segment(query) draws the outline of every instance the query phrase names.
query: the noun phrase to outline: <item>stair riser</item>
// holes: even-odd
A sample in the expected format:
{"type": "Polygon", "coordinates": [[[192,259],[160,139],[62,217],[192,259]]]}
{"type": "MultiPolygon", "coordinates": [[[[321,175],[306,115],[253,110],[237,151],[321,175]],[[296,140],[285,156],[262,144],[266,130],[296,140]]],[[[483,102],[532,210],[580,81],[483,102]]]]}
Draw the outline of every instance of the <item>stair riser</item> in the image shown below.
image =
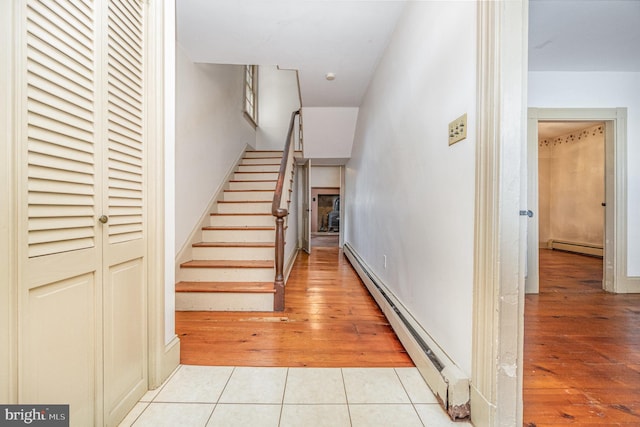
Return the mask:
{"type": "Polygon", "coordinates": [[[269,242],[271,243],[275,241],[275,230],[203,230],[202,238],[204,242],[269,242]]]}
{"type": "Polygon", "coordinates": [[[261,164],[280,164],[281,162],[281,157],[282,156],[278,157],[272,156],[275,158],[244,158],[241,163],[242,165],[261,164]]]}
{"type": "Polygon", "coordinates": [[[274,260],[275,256],[275,249],[272,247],[217,247],[192,247],[192,258],[196,260],[274,260]]]}
{"type": "Polygon", "coordinates": [[[271,215],[212,215],[210,218],[210,226],[275,226],[275,218],[271,215]]]}
{"type": "Polygon", "coordinates": [[[273,281],[275,276],[275,268],[180,268],[179,281],[201,281],[224,282],[258,282],[273,281]]]}
{"type": "Polygon", "coordinates": [[[279,172],[280,165],[239,165],[238,170],[238,172],[279,172]]]}
{"type": "Polygon", "coordinates": [[[282,156],[282,151],[262,151],[258,152],[254,151],[246,151],[244,157],[247,158],[256,158],[273,157],[282,156]]]}
{"type": "Polygon", "coordinates": [[[228,293],[176,292],[176,297],[175,302],[177,311],[273,311],[274,297],[273,293],[258,294],[254,293],[228,293]]]}
{"type": "Polygon", "coordinates": [[[278,176],[278,172],[250,172],[246,173],[234,173],[234,180],[244,181],[259,180],[277,180],[278,176]]]}
{"type": "Polygon", "coordinates": [[[217,213],[271,213],[272,203],[217,203],[217,213]]]}
{"type": "Polygon", "coordinates": [[[263,182],[257,182],[246,181],[242,182],[229,182],[229,190],[269,190],[274,191],[275,189],[276,183],[271,181],[263,182]]]}
{"type": "Polygon", "coordinates": [[[224,192],[223,200],[226,201],[272,201],[274,196],[274,191],[247,191],[237,192],[224,192]]]}

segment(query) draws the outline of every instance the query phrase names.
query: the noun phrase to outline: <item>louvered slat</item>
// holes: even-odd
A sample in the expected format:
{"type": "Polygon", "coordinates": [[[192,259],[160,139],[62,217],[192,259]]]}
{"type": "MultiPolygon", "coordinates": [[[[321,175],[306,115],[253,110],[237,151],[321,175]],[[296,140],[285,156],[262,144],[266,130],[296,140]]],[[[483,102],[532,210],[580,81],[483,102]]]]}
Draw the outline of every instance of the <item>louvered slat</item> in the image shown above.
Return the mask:
{"type": "Polygon", "coordinates": [[[139,0],[118,0],[109,3],[108,18],[108,173],[109,180],[108,191],[109,217],[109,243],[119,243],[142,238],[143,224],[143,177],[144,173],[143,160],[143,75],[143,35],[142,8],[139,0]]]}
{"type": "Polygon", "coordinates": [[[94,84],[93,16],[91,3],[86,1],[60,1],[56,2],[30,2],[27,11],[27,122],[28,233],[28,255],[34,257],[88,248],[95,246],[95,169],[94,84]]]}

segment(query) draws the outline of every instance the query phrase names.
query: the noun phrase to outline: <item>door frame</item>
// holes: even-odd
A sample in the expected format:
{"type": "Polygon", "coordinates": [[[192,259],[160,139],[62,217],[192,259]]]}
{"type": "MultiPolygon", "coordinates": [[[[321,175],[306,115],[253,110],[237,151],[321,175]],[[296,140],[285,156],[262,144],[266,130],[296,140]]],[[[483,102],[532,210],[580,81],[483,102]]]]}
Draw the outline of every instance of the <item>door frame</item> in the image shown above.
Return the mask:
{"type": "Polygon", "coordinates": [[[627,108],[528,108],[527,152],[528,156],[528,208],[534,211],[534,217],[528,218],[527,249],[527,270],[526,293],[537,293],[539,289],[539,271],[538,248],[539,244],[538,185],[538,121],[601,121],[605,123],[605,204],[604,279],[604,289],[609,292],[617,293],[640,292],[640,286],[634,284],[626,275],[627,247],[626,241],[627,231],[626,215],[627,209],[627,194],[626,189],[627,177],[626,162],[627,128],[627,108]]]}
{"type": "Polygon", "coordinates": [[[148,170],[146,211],[147,219],[147,255],[148,351],[148,389],[156,389],[167,379],[180,363],[180,341],[175,332],[175,277],[174,270],[175,256],[173,223],[167,224],[173,217],[173,209],[175,126],[175,18],[176,10],[175,1],[165,2],[148,2],[148,52],[149,63],[147,81],[153,83],[147,85],[148,112],[146,116],[148,133],[147,153],[147,165],[148,170]]]}
{"type": "Polygon", "coordinates": [[[300,216],[300,240],[299,247],[310,255],[311,251],[311,189],[310,185],[311,159],[307,159],[304,163],[298,166],[301,178],[300,195],[300,204],[299,208],[300,216]]]}
{"type": "Polygon", "coordinates": [[[16,228],[17,220],[14,207],[16,206],[16,187],[14,121],[14,64],[15,44],[14,40],[15,26],[15,2],[0,2],[0,38],[6,41],[5,47],[0,50],[0,165],[4,166],[0,170],[0,314],[0,363],[0,402],[13,403],[17,402],[17,315],[17,237],[16,228]]]}
{"type": "Polygon", "coordinates": [[[522,389],[522,373],[524,323],[524,279],[526,243],[526,223],[518,211],[526,208],[526,166],[527,68],[528,2],[477,2],[477,75],[474,254],[471,381],[470,388],[471,420],[474,425],[520,425],[523,418],[522,389]]]}

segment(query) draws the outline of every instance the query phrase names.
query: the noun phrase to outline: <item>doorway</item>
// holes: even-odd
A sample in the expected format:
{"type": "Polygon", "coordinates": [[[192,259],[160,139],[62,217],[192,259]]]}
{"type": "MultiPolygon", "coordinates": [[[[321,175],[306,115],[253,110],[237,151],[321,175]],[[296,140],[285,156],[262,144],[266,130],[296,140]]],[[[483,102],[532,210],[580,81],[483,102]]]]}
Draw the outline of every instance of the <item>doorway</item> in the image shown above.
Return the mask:
{"type": "MultiPolygon", "coordinates": [[[[605,217],[605,121],[538,121],[538,231],[540,270],[546,268],[542,263],[550,258],[545,251],[560,250],[586,256],[594,256],[603,259],[604,249],[605,217]]],[[[603,276],[599,286],[603,288],[603,276]]]]}
{"type": "MultiPolygon", "coordinates": [[[[604,200],[600,200],[600,207],[604,212],[604,232],[603,237],[604,277],[603,287],[606,291],[620,293],[633,292],[626,281],[626,261],[627,257],[626,240],[626,170],[625,166],[626,140],[626,108],[589,109],[571,108],[564,109],[558,108],[529,108],[528,113],[527,160],[528,178],[528,205],[531,213],[527,222],[527,256],[525,284],[525,293],[539,293],[539,249],[540,245],[539,202],[539,142],[538,128],[539,122],[568,123],[577,124],[587,122],[603,124],[604,146],[604,200]]],[[[582,212],[573,212],[576,216],[582,212]]]]}
{"type": "Polygon", "coordinates": [[[326,247],[335,247],[339,245],[340,227],[340,203],[341,199],[339,186],[330,188],[311,188],[311,246],[326,247]]]}

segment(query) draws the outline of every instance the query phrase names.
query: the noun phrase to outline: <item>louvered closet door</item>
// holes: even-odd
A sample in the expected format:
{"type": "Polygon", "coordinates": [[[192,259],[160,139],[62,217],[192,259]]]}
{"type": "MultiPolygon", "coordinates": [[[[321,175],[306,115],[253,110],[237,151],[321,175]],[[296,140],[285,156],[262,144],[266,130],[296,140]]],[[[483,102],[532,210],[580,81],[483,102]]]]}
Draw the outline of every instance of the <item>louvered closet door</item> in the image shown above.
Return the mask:
{"type": "Polygon", "coordinates": [[[19,215],[20,219],[19,350],[19,398],[21,403],[70,403],[71,426],[115,425],[147,389],[147,341],[144,222],[143,71],[143,10],[140,1],[26,0],[18,7],[18,84],[17,88],[19,160],[21,167],[19,215]],[[107,223],[98,221],[104,215],[107,223]]]}
{"type": "Polygon", "coordinates": [[[106,142],[104,154],[104,174],[106,178],[104,209],[109,218],[104,228],[104,255],[105,377],[105,415],[108,426],[120,420],[147,389],[147,322],[145,274],[146,269],[144,256],[146,241],[143,228],[144,213],[143,208],[144,199],[143,188],[145,174],[143,137],[144,131],[143,108],[143,6],[140,0],[110,0],[105,13],[108,17],[107,30],[106,87],[107,110],[106,121],[106,142]]]}
{"type": "Polygon", "coordinates": [[[20,123],[18,130],[21,170],[20,241],[19,332],[19,398],[21,403],[68,403],[73,426],[92,426],[98,417],[97,396],[101,387],[101,376],[95,369],[100,360],[101,342],[100,321],[101,317],[102,245],[101,229],[96,222],[102,196],[96,106],[96,53],[95,12],[91,1],[56,2],[50,1],[29,1],[20,5],[19,62],[18,111],[20,123]]]}

